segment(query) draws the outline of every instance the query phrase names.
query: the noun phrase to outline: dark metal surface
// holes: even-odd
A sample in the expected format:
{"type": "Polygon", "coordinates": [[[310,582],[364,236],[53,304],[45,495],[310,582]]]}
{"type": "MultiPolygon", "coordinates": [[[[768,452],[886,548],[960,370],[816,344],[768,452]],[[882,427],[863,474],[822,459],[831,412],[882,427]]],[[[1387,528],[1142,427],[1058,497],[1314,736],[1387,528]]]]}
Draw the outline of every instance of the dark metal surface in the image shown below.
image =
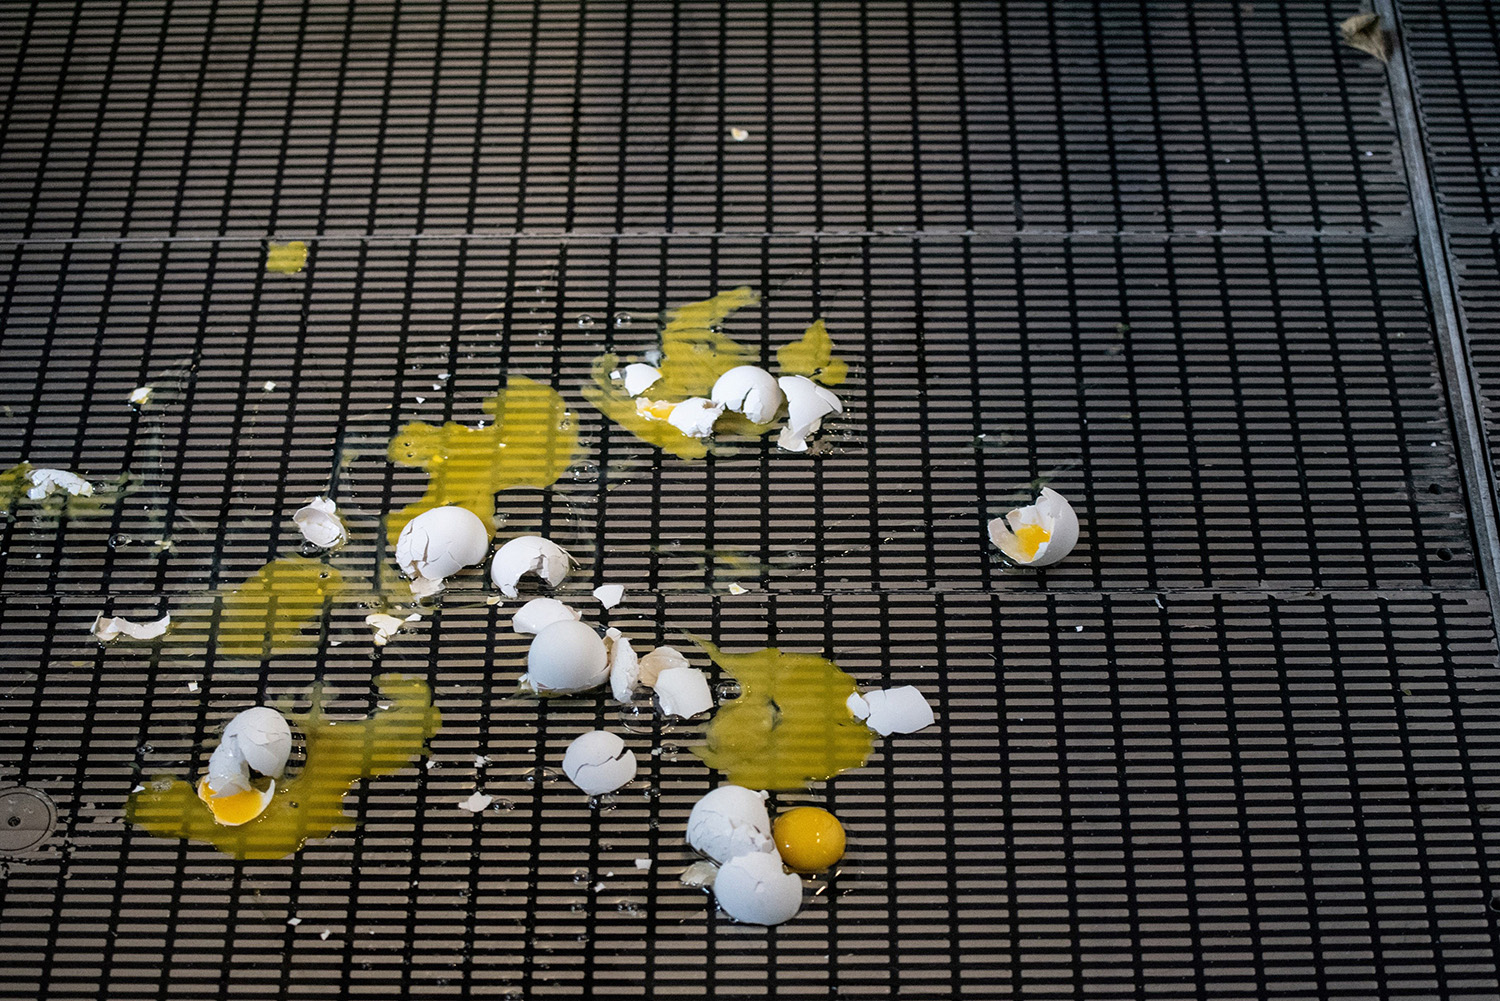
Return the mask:
{"type": "MultiPolygon", "coordinates": [[[[58,833],[3,868],[1,997],[404,996],[762,995],[1492,999],[1500,990],[1491,878],[1500,850],[1495,632],[1461,465],[1414,197],[1382,67],[1335,41],[1344,9],[1320,4],[600,4],[43,4],[0,12],[18,42],[1,52],[0,466],[24,459],[140,481],[100,517],[19,516],[0,527],[1,777],[57,802],[58,833]],[[501,495],[508,530],[544,530],[583,557],[567,595],[613,580],[631,593],[610,619],[647,645],[701,632],[724,644],[824,651],[867,685],[913,683],[932,696],[940,722],[818,790],[850,828],[850,856],[795,920],[769,932],[716,920],[710,897],[678,884],[686,812],[715,779],[683,748],[690,731],[634,734],[644,779],[603,811],[545,772],[580,729],[621,723],[601,698],[529,703],[510,698],[524,646],[474,578],[455,585],[441,611],[383,649],[372,649],[359,607],[335,609],[317,657],[278,656],[248,671],[188,642],[100,649],[87,632],[96,612],[142,617],[213,607],[212,590],[297,547],[290,510],[331,486],[358,528],[347,558],[373,569],[375,519],[419,493],[422,477],[384,461],[385,441],[407,419],[474,421],[505,372],[551,381],[579,411],[589,455],[555,490],[501,495]],[[204,741],[239,707],[328,679],[352,712],[370,707],[370,677],[391,669],[427,675],[446,718],[430,759],[349,797],[363,825],[280,862],[236,863],[205,847],[145,837],[121,824],[123,797],[144,775],[195,770],[204,741]],[[586,408],[577,391],[598,351],[644,347],[658,311],[746,283],[766,298],[727,324],[741,341],[775,346],[821,315],[853,369],[829,454],[809,459],[752,446],[696,465],[664,460],[586,408]],[[1043,576],[1009,570],[985,552],[983,526],[1040,477],[1074,500],[1085,527],[1075,555],[1043,576]],[[266,236],[310,240],[304,275],[265,274],[266,236]],[[709,553],[728,549],[762,565],[736,596],[709,553]],[[500,806],[476,820],[454,805],[479,786],[500,806]],[[158,400],[137,414],[124,398],[146,381],[158,400]]],[[[1453,211],[1443,121],[1496,130],[1493,114],[1432,90],[1455,57],[1429,40],[1469,8],[1406,4],[1412,71],[1441,204],[1453,211]]],[[[1482,390],[1492,281],[1459,268],[1462,318],[1482,390]]],[[[1456,258],[1489,238],[1449,226],[1456,258]]]]}

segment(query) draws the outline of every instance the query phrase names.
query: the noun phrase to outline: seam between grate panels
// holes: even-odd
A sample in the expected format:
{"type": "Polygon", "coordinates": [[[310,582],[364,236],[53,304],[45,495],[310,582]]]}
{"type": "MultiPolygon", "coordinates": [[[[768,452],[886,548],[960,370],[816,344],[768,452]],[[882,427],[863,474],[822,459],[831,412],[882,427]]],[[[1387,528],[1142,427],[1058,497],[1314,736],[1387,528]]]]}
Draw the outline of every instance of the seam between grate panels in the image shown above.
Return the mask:
{"type": "MultiPolygon", "coordinates": [[[[1475,372],[1459,314],[1457,287],[1430,166],[1430,153],[1414,96],[1413,72],[1403,44],[1398,41],[1387,68],[1392,111],[1405,169],[1420,258],[1425,276],[1438,356],[1441,363],[1454,437],[1470,509],[1473,538],[1481,578],[1489,595],[1492,618],[1500,613],[1500,531],[1497,526],[1494,466],[1488,449],[1475,372]]],[[[1394,0],[1374,0],[1373,9],[1389,21],[1398,40],[1401,36],[1401,14],[1394,0]]]]}

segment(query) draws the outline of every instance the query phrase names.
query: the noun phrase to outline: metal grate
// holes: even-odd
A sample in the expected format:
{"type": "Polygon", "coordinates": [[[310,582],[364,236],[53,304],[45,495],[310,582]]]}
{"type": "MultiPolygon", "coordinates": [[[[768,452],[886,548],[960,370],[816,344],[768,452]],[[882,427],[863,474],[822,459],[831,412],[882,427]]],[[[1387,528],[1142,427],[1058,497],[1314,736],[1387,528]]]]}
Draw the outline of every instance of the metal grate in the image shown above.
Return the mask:
{"type": "MultiPolygon", "coordinates": [[[[1496,905],[1497,650],[1384,80],[1378,64],[1334,41],[1343,8],[1320,4],[221,3],[40,5],[0,11],[0,89],[0,467],[22,458],[140,480],[102,517],[19,517],[0,525],[0,782],[42,791],[58,805],[58,832],[36,851],[0,860],[0,943],[11,957],[0,997],[53,999],[188,996],[729,996],[1491,999],[1500,991],[1496,905]],[[422,478],[383,459],[390,432],[408,419],[468,421],[507,371],[555,383],[579,410],[589,454],[555,490],[502,495],[508,530],[544,530],[584,557],[566,595],[617,580],[630,594],[607,618],[647,645],[702,632],[731,647],[780,646],[829,654],[866,685],[915,683],[934,698],[937,727],[880,744],[869,765],[792,801],[824,797],[850,829],[851,854],[794,921],[769,932],[716,920],[710,897],[678,884],[686,812],[715,779],[685,750],[692,733],[649,727],[632,735],[644,780],[599,811],[549,771],[580,729],[623,724],[599,699],[511,699],[523,645],[473,578],[389,647],[372,650],[359,608],[336,609],[317,656],[277,656],[250,670],[192,642],[100,649],[87,634],[93,615],[212,609],[212,590],[297,547],[290,509],[332,487],[358,530],[346,560],[373,573],[375,519],[420,492],[422,478]],[[326,679],[351,713],[369,709],[371,676],[392,669],[430,677],[446,722],[430,759],[349,797],[363,825],[277,863],[236,863],[205,847],[145,837],[120,823],[123,796],[145,774],[196,770],[204,741],[237,708],[326,679]],[[748,446],[697,465],[664,460],[584,407],[577,389],[600,350],[644,347],[660,310],[742,283],[765,294],[728,332],[769,350],[821,315],[853,369],[829,453],[811,460],[748,446]],[[986,554],[982,527],[1041,477],[1077,501],[1085,536],[1073,558],[1042,576],[1009,570],[986,554]],[[265,274],[263,238],[311,240],[304,275],[265,274]],[[498,800],[478,821],[454,806],[478,785],[498,800]],[[146,381],[157,402],[137,415],[124,400],[146,381]],[[711,554],[728,550],[755,568],[732,576],[711,554]]],[[[1423,4],[1406,5],[1433,148],[1449,115],[1492,129],[1484,107],[1433,89],[1426,33],[1455,30],[1423,4]]],[[[1479,370],[1490,289],[1474,268],[1463,285],[1479,370]]],[[[1464,232],[1452,241],[1460,261],[1489,239],[1464,232]]]]}

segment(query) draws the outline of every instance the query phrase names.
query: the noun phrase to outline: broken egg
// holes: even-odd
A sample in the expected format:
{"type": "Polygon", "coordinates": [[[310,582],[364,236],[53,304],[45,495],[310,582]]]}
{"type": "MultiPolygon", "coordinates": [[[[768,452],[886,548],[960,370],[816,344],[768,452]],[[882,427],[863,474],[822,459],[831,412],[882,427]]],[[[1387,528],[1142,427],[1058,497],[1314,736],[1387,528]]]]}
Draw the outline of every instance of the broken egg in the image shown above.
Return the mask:
{"type": "Polygon", "coordinates": [[[268,707],[257,707],[240,712],[226,725],[219,744],[211,754],[206,775],[199,781],[198,794],[209,806],[218,823],[232,825],[242,824],[260,814],[270,802],[271,793],[256,788],[252,783],[251,770],[272,779],[281,777],[290,756],[292,736],[289,723],[282,714],[268,707]]]}
{"type": "Polygon", "coordinates": [[[587,690],[602,684],[609,676],[608,655],[604,642],[593,628],[581,622],[564,620],[552,623],[536,634],[529,649],[527,663],[528,673],[522,682],[538,694],[561,694],[587,690]]]}
{"type": "Polygon", "coordinates": [[[628,703],[632,700],[634,691],[639,679],[639,659],[635,653],[631,641],[623,636],[618,629],[612,628],[607,631],[605,640],[608,652],[609,676],[612,696],[619,702],[628,703]]]}
{"type": "Polygon", "coordinates": [[[923,694],[912,685],[873,691],[862,694],[856,693],[848,697],[847,704],[852,715],[865,722],[866,726],[883,736],[895,733],[913,733],[933,724],[936,719],[931,706],[923,694]]]}
{"type": "Polygon", "coordinates": [[[1006,515],[992,519],[988,524],[989,539],[1010,559],[1021,565],[1037,567],[1051,566],[1066,557],[1077,544],[1079,536],[1079,521],[1070,503],[1053,489],[1043,487],[1032,505],[1010,511],[1006,515]]]}
{"type": "Polygon", "coordinates": [[[444,506],[425,511],[410,520],[402,530],[396,544],[396,559],[401,568],[413,581],[413,593],[431,594],[441,589],[442,581],[466,567],[482,562],[489,546],[489,535],[483,521],[471,511],[458,506],[444,506]]]}
{"type": "Polygon", "coordinates": [[[766,806],[767,793],[735,785],[723,785],[709,792],[694,805],[689,817],[686,834],[689,844],[700,853],[721,863],[748,853],[775,853],[771,821],[766,806]]]}
{"type": "Polygon", "coordinates": [[[216,790],[211,786],[209,777],[202,777],[197,786],[197,795],[208,807],[216,823],[222,826],[240,826],[260,816],[273,801],[276,783],[272,779],[265,790],[250,786],[242,791],[231,793],[216,790]]]}
{"type": "Polygon", "coordinates": [[[713,433],[714,424],[724,412],[724,407],[704,397],[691,397],[673,406],[667,417],[667,422],[683,434],[695,438],[706,438],[713,433]]]}
{"type": "Polygon", "coordinates": [[[800,911],[804,884],[799,876],[786,872],[778,855],[753,853],[735,857],[721,867],[713,885],[714,893],[719,906],[733,919],[743,923],[772,926],[790,919],[800,911]]]}
{"type": "Polygon", "coordinates": [[[714,708],[714,700],[704,671],[691,667],[673,667],[660,671],[653,685],[662,716],[689,719],[710,711],[714,708]]]}
{"type": "Polygon", "coordinates": [[[841,402],[834,393],[803,376],[783,376],[777,382],[785,396],[788,410],[786,424],[778,436],[778,446],[789,451],[802,452],[807,450],[807,437],[819,430],[825,417],[842,412],[841,402]]]}
{"type": "Polygon", "coordinates": [[[332,549],[342,545],[348,540],[348,533],[342,521],[338,516],[335,502],[323,495],[312,499],[294,513],[293,520],[306,541],[317,548],[332,549]]]}
{"type": "Polygon", "coordinates": [[[553,623],[563,621],[577,621],[581,619],[581,614],[556,598],[540,597],[531,600],[521,607],[512,618],[512,630],[517,633],[534,635],[553,623]]]}
{"type": "Polygon", "coordinates": [[[535,574],[549,586],[555,587],[566,578],[572,558],[566,551],[549,540],[539,536],[521,536],[508,541],[497,550],[491,564],[491,580],[508,597],[517,597],[519,579],[529,574],[535,574]]]}
{"type": "Polygon", "coordinates": [[[663,377],[660,370],[652,365],[641,363],[633,363],[625,366],[621,376],[624,388],[627,394],[633,397],[641,395],[663,377]]]}
{"type": "Polygon", "coordinates": [[[670,668],[678,667],[685,668],[691,665],[683,654],[672,646],[660,646],[639,658],[639,683],[651,687],[655,685],[661,672],[670,668]]]}
{"type": "Polygon", "coordinates": [[[743,365],[729,369],[718,378],[710,392],[710,400],[730,411],[742,414],[753,423],[764,424],[773,421],[785,397],[774,376],[757,366],[743,365]]]}
{"type": "Polygon", "coordinates": [[[565,775],[581,790],[591,796],[603,795],[617,790],[634,779],[637,769],[636,758],[618,735],[606,731],[594,730],[580,735],[571,742],[564,755],[562,766],[565,775]]]}

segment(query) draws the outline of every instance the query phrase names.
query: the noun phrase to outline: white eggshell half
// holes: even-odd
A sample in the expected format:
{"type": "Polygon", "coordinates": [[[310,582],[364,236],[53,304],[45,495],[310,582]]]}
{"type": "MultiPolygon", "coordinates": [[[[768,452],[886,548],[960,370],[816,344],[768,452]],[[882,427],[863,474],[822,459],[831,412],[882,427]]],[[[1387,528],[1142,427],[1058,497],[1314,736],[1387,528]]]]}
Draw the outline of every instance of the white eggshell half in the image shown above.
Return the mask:
{"type": "Polygon", "coordinates": [[[867,726],[883,736],[895,733],[913,733],[933,724],[935,720],[933,710],[924,695],[912,685],[873,691],[864,694],[863,698],[868,708],[868,714],[864,721],[867,726]]]}
{"type": "Polygon", "coordinates": [[[711,435],[715,423],[725,408],[703,397],[692,397],[675,405],[668,415],[667,422],[687,436],[701,438],[711,435]]]}
{"type": "Polygon", "coordinates": [[[566,578],[571,561],[570,554],[549,540],[538,536],[524,536],[510,539],[497,550],[491,564],[491,579],[507,597],[516,597],[518,581],[527,574],[535,574],[548,585],[554,587],[566,578]]]}
{"type": "Polygon", "coordinates": [[[743,923],[762,925],[776,925],[792,918],[800,910],[803,893],[803,884],[800,876],[785,872],[779,854],[747,854],[732,859],[721,867],[712,887],[718,904],[731,918],[743,923]]]}
{"type": "Polygon", "coordinates": [[[774,376],[759,367],[745,365],[729,369],[716,380],[709,399],[731,411],[741,413],[749,420],[758,424],[768,423],[774,419],[785,397],[774,376]]]}
{"type": "Polygon", "coordinates": [[[142,623],[138,623],[119,617],[105,618],[101,615],[97,615],[91,629],[96,638],[105,642],[112,641],[122,635],[135,639],[142,640],[155,638],[164,634],[170,626],[171,620],[169,613],[158,620],[142,623]]]}
{"type": "Polygon", "coordinates": [[[598,599],[605,609],[613,608],[622,601],[624,593],[624,586],[616,584],[606,584],[594,589],[592,593],[598,599]]]}
{"type": "Polygon", "coordinates": [[[709,792],[694,805],[687,824],[687,841],[696,850],[721,863],[748,853],[776,853],[770,818],[765,804],[767,793],[733,785],[725,785],[709,792]]]}
{"type": "Polygon", "coordinates": [[[1075,511],[1066,499],[1052,489],[1043,487],[1034,504],[1008,512],[1004,517],[992,519],[988,525],[990,540],[1011,560],[1021,565],[1044,567],[1058,563],[1074,549],[1079,539],[1079,522],[1075,511]],[[1023,525],[1039,525],[1049,533],[1050,539],[1039,546],[1034,556],[1026,559],[1013,532],[1023,525]]]}
{"type": "Polygon", "coordinates": [[[581,790],[591,796],[602,795],[615,791],[634,779],[637,769],[637,763],[633,752],[626,748],[623,740],[617,734],[596,730],[582,734],[571,742],[564,755],[562,766],[565,775],[581,790]]]}
{"type": "Polygon", "coordinates": [[[614,698],[621,703],[627,703],[631,701],[639,679],[639,659],[633,648],[631,641],[623,636],[617,629],[610,629],[606,635],[606,645],[608,649],[609,673],[611,692],[614,698]]]}
{"type": "Polygon", "coordinates": [[[633,363],[626,366],[622,373],[622,380],[626,393],[633,397],[638,396],[643,393],[663,377],[660,370],[651,365],[640,363],[633,363]]]}
{"type": "Polygon", "coordinates": [[[396,558],[402,570],[415,581],[441,582],[466,567],[482,562],[489,545],[488,532],[482,520],[472,512],[458,506],[444,506],[424,512],[408,522],[397,539],[396,558]]]}
{"type": "Polygon", "coordinates": [[[548,597],[540,597],[531,600],[518,609],[512,619],[512,628],[517,633],[534,635],[553,623],[563,621],[577,621],[582,618],[580,613],[557,599],[548,597]]]}
{"type": "Polygon", "coordinates": [[[537,633],[529,648],[527,665],[528,673],[527,681],[535,691],[548,693],[565,693],[587,690],[602,684],[609,674],[605,644],[593,628],[581,622],[564,620],[550,624],[537,633]]]}
{"type": "Polygon", "coordinates": [[[689,661],[676,648],[669,646],[661,646],[640,657],[639,662],[639,683],[649,686],[654,686],[661,672],[670,668],[679,667],[685,668],[690,666],[689,661]]]}
{"type": "Polygon", "coordinates": [[[274,778],[281,775],[289,758],[292,745],[292,733],[287,719],[279,712],[268,707],[254,707],[238,714],[225,727],[223,741],[237,740],[240,753],[249,767],[260,773],[274,778]]]}
{"type": "Polygon", "coordinates": [[[700,670],[690,667],[674,667],[660,671],[653,686],[662,715],[687,719],[709,712],[714,708],[714,700],[708,684],[707,676],[700,670]]]}
{"type": "Polygon", "coordinates": [[[294,513],[293,520],[306,541],[319,548],[330,549],[343,545],[348,539],[347,530],[338,515],[335,502],[326,497],[321,496],[312,499],[294,513]]]}
{"type": "Polygon", "coordinates": [[[778,436],[778,445],[785,450],[798,452],[807,451],[806,437],[820,429],[823,418],[831,414],[843,412],[841,402],[834,393],[803,376],[786,376],[779,379],[778,383],[785,396],[788,409],[786,424],[778,436]]]}
{"type": "Polygon", "coordinates": [[[247,791],[250,787],[249,767],[240,749],[238,737],[225,737],[211,754],[207,771],[206,781],[213,792],[214,798],[233,795],[247,791]]]}

